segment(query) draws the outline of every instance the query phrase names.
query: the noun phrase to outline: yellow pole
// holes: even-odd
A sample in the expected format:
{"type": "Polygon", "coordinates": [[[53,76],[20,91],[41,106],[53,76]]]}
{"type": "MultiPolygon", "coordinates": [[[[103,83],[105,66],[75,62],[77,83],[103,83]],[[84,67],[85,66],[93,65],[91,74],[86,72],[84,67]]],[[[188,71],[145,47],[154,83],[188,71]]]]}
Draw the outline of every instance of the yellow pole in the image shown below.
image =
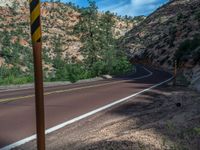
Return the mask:
{"type": "Polygon", "coordinates": [[[41,40],[42,36],[41,27],[40,8],[40,0],[29,0],[30,6],[30,13],[31,29],[31,33],[33,49],[34,64],[34,68],[35,86],[35,93],[36,113],[36,120],[37,140],[37,149],[40,150],[45,150],[45,124],[44,101],[43,82],[42,57],[42,42],[41,40]]]}

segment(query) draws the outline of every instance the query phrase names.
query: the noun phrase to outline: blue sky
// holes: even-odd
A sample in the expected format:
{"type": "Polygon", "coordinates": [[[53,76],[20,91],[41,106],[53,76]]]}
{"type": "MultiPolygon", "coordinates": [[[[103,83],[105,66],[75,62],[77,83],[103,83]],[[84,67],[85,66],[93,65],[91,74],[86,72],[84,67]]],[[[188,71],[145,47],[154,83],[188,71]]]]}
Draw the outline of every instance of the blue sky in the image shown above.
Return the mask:
{"type": "MultiPolygon", "coordinates": [[[[160,6],[167,2],[169,0],[96,0],[97,6],[98,6],[100,11],[105,11],[109,10],[109,11],[117,13],[120,15],[138,16],[139,15],[148,15],[151,13],[160,6]]],[[[87,0],[60,0],[63,2],[72,2],[79,5],[79,6],[83,7],[87,6],[87,0]]],[[[41,0],[44,1],[46,0],[41,0]]]]}

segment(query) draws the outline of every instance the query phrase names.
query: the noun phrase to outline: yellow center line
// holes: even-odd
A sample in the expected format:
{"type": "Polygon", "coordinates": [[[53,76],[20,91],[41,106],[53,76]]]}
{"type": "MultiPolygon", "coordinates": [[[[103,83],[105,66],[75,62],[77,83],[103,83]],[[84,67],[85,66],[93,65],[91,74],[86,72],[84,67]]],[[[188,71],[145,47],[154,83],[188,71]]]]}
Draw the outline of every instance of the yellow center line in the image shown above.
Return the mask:
{"type": "MultiPolygon", "coordinates": [[[[72,89],[60,90],[49,92],[44,93],[45,96],[54,94],[58,94],[68,92],[79,90],[91,88],[95,87],[99,87],[113,84],[125,82],[126,81],[116,81],[114,82],[108,83],[96,85],[87,86],[83,87],[74,88],[72,89]]],[[[23,99],[31,100],[26,98],[32,98],[36,95],[26,95],[28,96],[23,96],[19,97],[11,98],[0,99],[0,103],[2,103],[14,101],[19,100],[25,100],[23,99]]]]}

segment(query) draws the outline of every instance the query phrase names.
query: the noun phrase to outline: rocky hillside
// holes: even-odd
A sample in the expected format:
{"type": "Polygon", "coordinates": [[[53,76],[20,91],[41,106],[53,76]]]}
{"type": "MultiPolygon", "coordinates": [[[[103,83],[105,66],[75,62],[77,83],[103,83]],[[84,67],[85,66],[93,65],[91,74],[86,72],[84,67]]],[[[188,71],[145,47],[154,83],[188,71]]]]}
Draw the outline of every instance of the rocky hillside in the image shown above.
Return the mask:
{"type": "Polygon", "coordinates": [[[180,69],[185,75],[189,81],[196,81],[199,76],[196,75],[200,72],[200,0],[172,0],[157,10],[152,14],[146,18],[141,25],[134,28],[129,32],[120,40],[120,44],[126,51],[131,58],[133,58],[133,61],[144,60],[157,66],[168,69],[172,69],[174,65],[174,61],[177,60],[180,69]]]}
{"type": "MultiPolygon", "coordinates": [[[[79,10],[72,6],[61,3],[53,3],[47,2],[42,4],[42,21],[43,41],[44,57],[47,59],[53,59],[57,50],[59,46],[63,54],[63,58],[69,58],[80,62],[83,58],[79,50],[82,45],[79,38],[73,34],[73,30],[75,25],[79,22],[80,16],[79,10]]],[[[18,51],[20,58],[18,65],[22,68],[23,71],[26,71],[28,67],[27,64],[32,62],[23,63],[25,62],[24,57],[31,57],[31,43],[30,39],[29,16],[29,6],[27,1],[23,0],[0,0],[0,66],[5,65],[11,68],[14,64],[8,60],[7,53],[10,53],[10,55],[16,55],[14,50],[18,47],[21,47],[21,51],[18,51]]],[[[140,22],[136,21],[132,21],[120,19],[119,17],[115,17],[115,27],[113,27],[113,35],[116,39],[122,36],[140,22]]],[[[52,69],[51,63],[44,61],[44,67],[48,70],[52,69]]]]}

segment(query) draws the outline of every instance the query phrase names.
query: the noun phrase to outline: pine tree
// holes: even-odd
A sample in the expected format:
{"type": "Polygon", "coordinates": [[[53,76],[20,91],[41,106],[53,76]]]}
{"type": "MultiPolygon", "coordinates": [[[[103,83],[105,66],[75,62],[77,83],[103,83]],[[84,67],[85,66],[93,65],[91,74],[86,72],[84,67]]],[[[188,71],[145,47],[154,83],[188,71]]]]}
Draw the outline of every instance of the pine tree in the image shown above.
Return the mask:
{"type": "Polygon", "coordinates": [[[80,34],[81,38],[81,42],[83,43],[83,48],[82,46],[81,51],[85,58],[85,62],[88,66],[90,69],[98,59],[99,51],[99,46],[100,40],[99,42],[100,29],[98,25],[98,14],[97,7],[95,2],[91,0],[89,0],[89,6],[83,9],[81,14],[81,18],[80,21],[75,28],[75,33],[76,33],[80,34]]]}
{"type": "Polygon", "coordinates": [[[64,61],[62,59],[62,54],[61,39],[58,37],[60,36],[56,36],[54,39],[54,52],[56,55],[53,61],[53,65],[55,69],[60,69],[63,65],[64,61]]]}
{"type": "Polygon", "coordinates": [[[17,13],[18,5],[20,5],[16,2],[18,1],[13,1],[11,8],[13,15],[16,15],[17,13]]]}
{"type": "Polygon", "coordinates": [[[99,20],[100,24],[99,27],[101,28],[101,32],[100,39],[101,46],[100,46],[102,54],[101,55],[103,60],[101,61],[105,62],[105,68],[107,73],[111,73],[112,71],[112,70],[116,56],[116,44],[115,40],[113,36],[112,30],[115,24],[114,17],[109,11],[107,12],[101,16],[100,21],[99,20]]]}
{"type": "Polygon", "coordinates": [[[79,35],[82,43],[83,43],[83,47],[81,48],[81,52],[84,57],[84,64],[86,65],[86,69],[91,71],[91,77],[96,76],[98,76],[104,74],[112,74],[119,73],[127,71],[128,66],[128,62],[127,60],[121,52],[116,50],[116,41],[113,36],[113,28],[115,24],[114,17],[110,12],[106,12],[105,14],[98,14],[98,10],[95,2],[91,0],[89,0],[89,5],[88,7],[81,10],[81,17],[79,22],[76,26],[74,30],[75,33],[79,35]]]}

